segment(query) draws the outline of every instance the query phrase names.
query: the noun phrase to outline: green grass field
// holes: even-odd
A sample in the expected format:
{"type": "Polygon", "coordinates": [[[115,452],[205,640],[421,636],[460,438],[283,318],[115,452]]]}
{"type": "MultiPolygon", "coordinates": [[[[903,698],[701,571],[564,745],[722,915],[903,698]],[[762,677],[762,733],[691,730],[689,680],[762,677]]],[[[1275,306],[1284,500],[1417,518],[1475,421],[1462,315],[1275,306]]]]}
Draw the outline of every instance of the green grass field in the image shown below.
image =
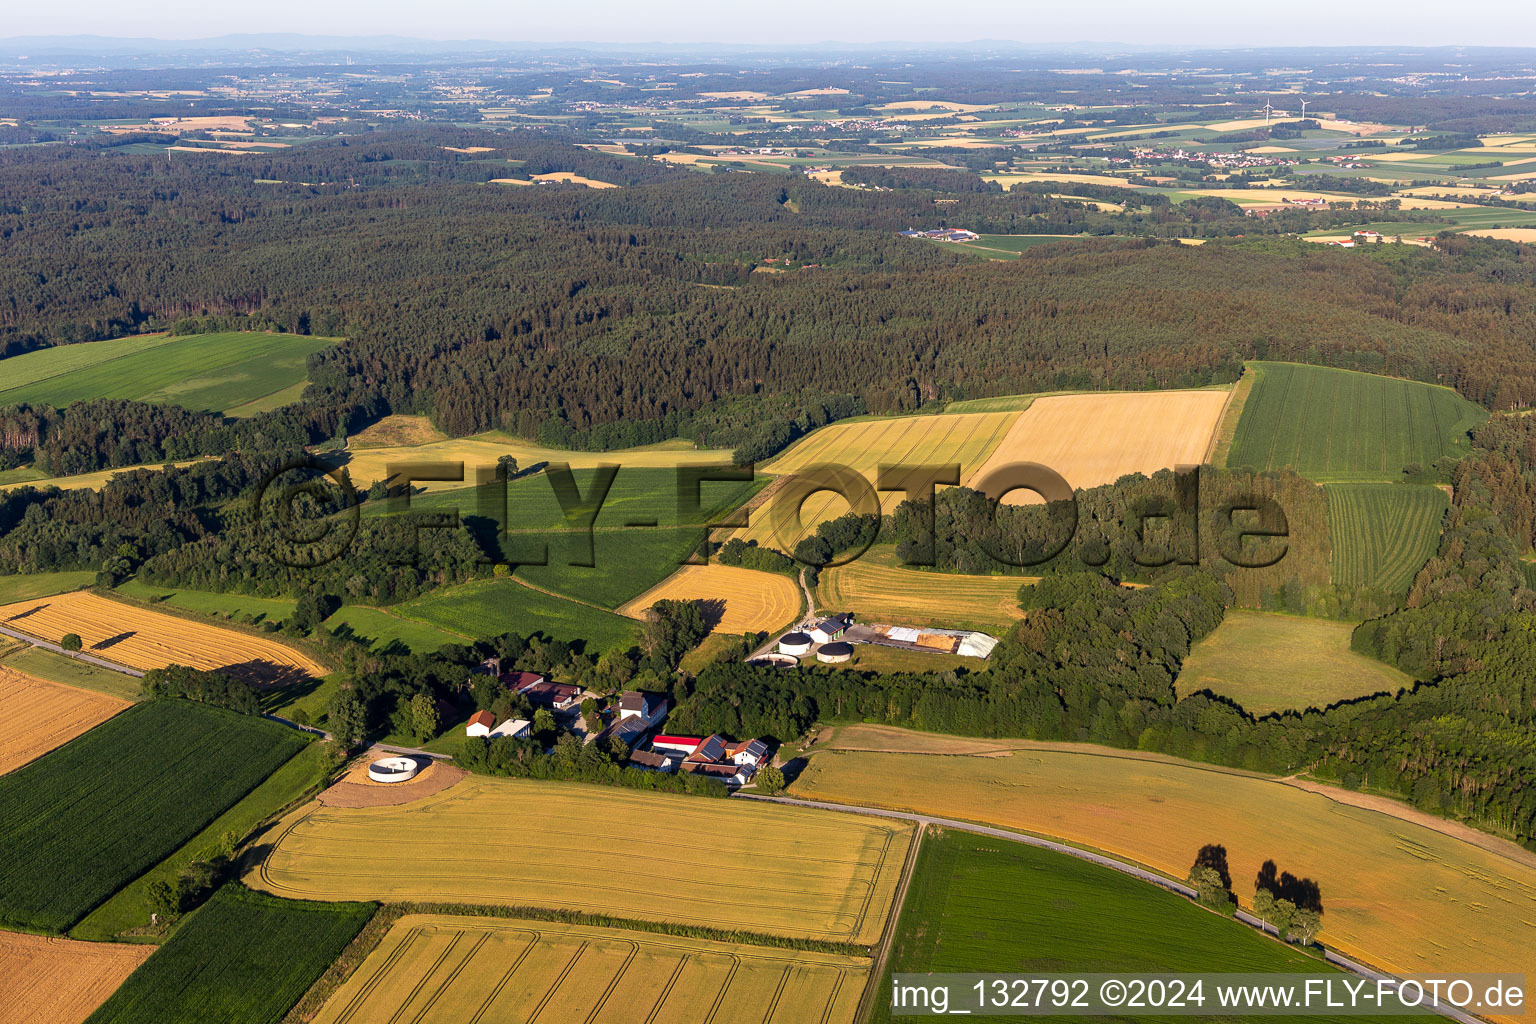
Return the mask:
{"type": "Polygon", "coordinates": [[[1233,699],[1254,713],[1327,706],[1342,699],[1411,687],[1414,681],[1397,669],[1349,649],[1354,624],[1287,615],[1230,609],[1217,629],[1196,644],[1184,662],[1176,682],[1180,697],[1204,689],[1233,699]]]}
{"type": "Polygon", "coordinates": [[[252,790],[309,742],[303,735],[271,722],[191,702],[170,700],[137,705],[36,761],[0,779],[0,897],[0,923],[61,933],[128,883],[167,856],[252,790]]]}
{"type": "Polygon", "coordinates": [[[88,1020],[88,1024],[275,1024],[288,1012],[371,918],[377,906],[365,903],[316,903],[288,900],[256,893],[230,883],[198,910],[88,1020]]]}
{"type": "MultiPolygon", "coordinates": [[[[894,938],[886,976],[874,1001],[871,1022],[893,1021],[890,973],[965,972],[1043,972],[1055,975],[1082,972],[1248,972],[1335,973],[1315,957],[1263,937],[1248,927],[1212,914],[1179,896],[1117,872],[1067,856],[1002,839],[952,832],[925,837],[894,938]]],[[[1202,840],[1191,836],[1190,860],[1202,840]]]]}
{"type": "Polygon", "coordinates": [[[0,406],[24,402],[62,405],[93,398],[112,398],[176,404],[192,409],[252,413],[261,410],[261,400],[305,381],[307,356],[331,344],[335,339],[249,332],[233,332],[201,335],[137,337],[47,348],[6,359],[6,385],[0,389],[0,406]]]}
{"type": "Polygon", "coordinates": [[[355,637],[367,639],[371,649],[380,650],[398,643],[416,653],[428,653],[448,644],[466,644],[468,640],[467,636],[396,614],[390,610],[365,606],[344,606],[324,622],[325,627],[333,632],[351,633],[355,637]]]}
{"type": "Polygon", "coordinates": [[[1449,498],[1442,489],[1430,485],[1330,484],[1323,489],[1327,499],[1329,529],[1333,547],[1331,575],[1335,585],[1378,588],[1397,593],[1407,592],[1416,573],[1436,551],[1442,519],[1449,506],[1449,498]]]}
{"type": "Polygon", "coordinates": [[[74,927],[70,933],[73,938],[96,941],[110,941],[128,931],[150,925],[150,916],[146,900],[148,886],[155,881],[173,882],[184,867],[198,860],[206,860],[220,853],[227,835],[235,835],[240,842],[266,820],[296,801],[318,785],[324,749],[321,743],[311,743],[280,767],[269,777],[170,856],[123,888],[74,927]]]}
{"type": "Polygon", "coordinates": [[[4,665],[15,670],[40,679],[102,693],[128,700],[136,700],[140,693],[140,681],[135,677],[35,647],[27,646],[4,658],[4,665]]]}
{"type": "Polygon", "coordinates": [[[156,605],[161,605],[218,619],[232,619],[257,623],[269,621],[280,623],[292,614],[297,602],[291,599],[258,597],[234,593],[224,593],[155,586],[135,580],[128,580],[114,589],[117,593],[156,605]]]}
{"type": "Polygon", "coordinates": [[[1265,470],[1289,467],[1317,482],[1400,480],[1404,467],[1415,463],[1427,470],[1441,457],[1463,455],[1468,449],[1467,433],[1487,418],[1488,413],[1446,388],[1357,372],[1286,363],[1250,363],[1256,379],[1237,426],[1227,465],[1265,470]]]}
{"type": "Polygon", "coordinates": [[[0,605],[63,593],[93,585],[96,573],[88,571],[67,571],[36,574],[0,575],[0,605]]]}
{"type": "Polygon", "coordinates": [[[463,634],[490,637],[514,630],[521,633],[542,632],[550,638],[587,641],[586,653],[596,654],[614,647],[626,648],[638,639],[640,624],[606,610],[592,607],[541,592],[507,579],[473,582],[413,600],[394,609],[398,614],[463,634]]]}

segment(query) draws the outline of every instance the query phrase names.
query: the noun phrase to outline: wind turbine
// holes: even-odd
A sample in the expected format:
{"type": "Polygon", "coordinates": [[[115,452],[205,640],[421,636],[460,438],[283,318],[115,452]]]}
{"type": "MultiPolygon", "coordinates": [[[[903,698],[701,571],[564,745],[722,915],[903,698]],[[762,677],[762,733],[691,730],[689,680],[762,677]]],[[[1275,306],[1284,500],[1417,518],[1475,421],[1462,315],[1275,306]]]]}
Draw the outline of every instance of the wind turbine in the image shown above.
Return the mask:
{"type": "Polygon", "coordinates": [[[1263,109],[1266,115],[1265,124],[1268,128],[1272,111],[1272,107],[1270,102],[1267,98],[1265,107],[1263,109]]]}
{"type": "Polygon", "coordinates": [[[1306,118],[1306,111],[1307,101],[1303,99],[1299,102],[1301,102],[1302,119],[1305,120],[1306,118]]]}

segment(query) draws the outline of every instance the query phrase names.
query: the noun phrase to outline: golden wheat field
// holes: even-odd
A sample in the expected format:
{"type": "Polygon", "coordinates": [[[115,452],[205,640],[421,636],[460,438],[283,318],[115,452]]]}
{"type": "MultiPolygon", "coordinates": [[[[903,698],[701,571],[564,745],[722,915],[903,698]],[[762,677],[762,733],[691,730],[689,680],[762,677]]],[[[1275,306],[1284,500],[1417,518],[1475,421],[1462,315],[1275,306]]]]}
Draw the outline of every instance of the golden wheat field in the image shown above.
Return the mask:
{"type": "Polygon", "coordinates": [[[789,623],[799,614],[802,604],[801,591],[793,580],[783,575],[712,563],[707,565],[687,565],[643,594],[617,609],[620,614],[639,619],[659,600],[701,601],[713,632],[728,634],[777,629],[789,623]]]}
{"type": "Polygon", "coordinates": [[[83,653],[143,670],[176,664],[207,670],[219,670],[254,683],[276,685],[325,676],[329,670],[300,652],[270,639],[193,621],[116,601],[84,591],[0,605],[0,624],[56,644],[70,632],[81,637],[83,653]]]}
{"type": "MultiPolygon", "coordinates": [[[[1230,392],[1223,390],[1203,390],[1046,396],[1037,399],[1024,411],[973,478],[979,480],[996,468],[1015,462],[1040,463],[1060,473],[1075,490],[1111,483],[1123,475],[1135,472],[1150,474],[1160,469],[1202,462],[1230,392]]],[[[1007,504],[1026,504],[1042,500],[1031,492],[1019,490],[1004,497],[1007,504]]]]}
{"type": "Polygon", "coordinates": [[[879,546],[851,563],[821,571],[817,606],[856,613],[860,620],[899,625],[927,625],[948,628],[976,628],[999,634],[1024,617],[1017,598],[1019,587],[1027,581],[1024,577],[931,573],[899,565],[892,549],[879,546]]]}
{"type": "MultiPolygon", "coordinates": [[[[1003,438],[1018,413],[1000,412],[898,417],[834,424],[815,431],[760,468],[770,475],[797,474],[817,465],[831,464],[846,467],[864,476],[873,487],[881,464],[959,464],[962,480],[981,464],[1003,438]]],[[[812,494],[801,507],[801,531],[796,531],[792,522],[779,530],[769,510],[773,503],[752,513],[749,527],[738,536],[790,552],[800,537],[813,531],[818,523],[847,513],[848,502],[830,491],[812,494]]],[[[882,508],[890,512],[903,498],[901,491],[880,492],[882,508]]]]}
{"type": "Polygon", "coordinates": [[[474,485],[476,468],[493,469],[499,457],[510,454],[522,468],[545,462],[564,462],[579,470],[609,463],[634,468],[666,468],[695,464],[719,465],[731,463],[730,450],[700,449],[686,441],[670,441],[642,447],[601,452],[583,452],[546,448],[506,435],[492,433],[420,444],[382,445],[348,452],[345,460],[336,464],[347,470],[354,485],[365,487],[374,481],[389,480],[404,467],[426,463],[447,462],[464,464],[462,481],[420,481],[412,484],[426,491],[453,489],[474,485]]]}
{"type": "Polygon", "coordinates": [[[131,701],[38,679],[0,665],[0,775],[15,770],[94,727],[129,706],[131,701]]]}
{"type": "Polygon", "coordinates": [[[1199,846],[1215,842],[1227,846],[1236,893],[1246,906],[1252,898],[1251,883],[1263,861],[1273,858],[1281,869],[1319,882],[1325,908],[1322,939],[1342,952],[1398,974],[1421,974],[1432,971],[1536,971],[1536,868],[1518,847],[1505,856],[1416,823],[1340,802],[1262,777],[1169,760],[1155,761],[1127,755],[1030,749],[987,758],[827,750],[817,753],[791,789],[796,796],[930,813],[1019,829],[1086,845],[1183,879],[1199,846]]]}
{"type": "Polygon", "coordinates": [[[587,1021],[596,1024],[647,1021],[753,1021],[789,1023],[852,1024],[871,961],[862,958],[694,939],[601,927],[503,919],[410,915],[399,920],[351,978],[332,996],[315,1019],[318,1024],[364,1024],[372,1021],[407,1020],[422,1024],[460,1024],[471,1021],[587,1021]]]}
{"type": "Polygon", "coordinates": [[[0,1024],[79,1024],[92,1014],[155,949],[154,945],[88,942],[18,933],[0,932],[0,978],[4,978],[5,998],[0,999],[0,1024]]]}
{"type": "Polygon", "coordinates": [[[1536,242],[1536,228],[1492,228],[1488,229],[1472,229],[1466,230],[1460,233],[1484,237],[1526,243],[1536,242]]]}
{"type": "Polygon", "coordinates": [[[313,804],[295,811],[276,828],[273,849],[246,881],[273,894],[302,899],[371,899],[536,906],[798,937],[866,943],[876,941],[887,917],[913,832],[905,824],[783,806],[535,781],[471,777],[438,794],[397,807],[333,808],[313,804]]]}

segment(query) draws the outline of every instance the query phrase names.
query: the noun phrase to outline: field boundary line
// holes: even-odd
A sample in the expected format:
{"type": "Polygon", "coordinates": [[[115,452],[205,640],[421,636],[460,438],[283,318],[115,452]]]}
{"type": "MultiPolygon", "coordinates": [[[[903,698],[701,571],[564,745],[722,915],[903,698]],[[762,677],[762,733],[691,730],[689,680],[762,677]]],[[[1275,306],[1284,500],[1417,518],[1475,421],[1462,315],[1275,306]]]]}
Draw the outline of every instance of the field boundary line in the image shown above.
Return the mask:
{"type": "Polygon", "coordinates": [[[876,989],[882,985],[884,969],[888,959],[911,880],[914,875],[921,843],[926,834],[927,822],[918,822],[909,846],[906,862],[893,894],[891,910],[871,964],[871,970],[854,1016],[856,1022],[867,1021],[872,1012],[876,989]]]}
{"type": "MultiPolygon", "coordinates": [[[[741,793],[732,798],[769,802],[848,813],[860,813],[952,828],[970,833],[1008,840],[1066,855],[1113,870],[1150,883],[1193,901],[1198,899],[1195,888],[1151,870],[1093,850],[1076,847],[1040,836],[1001,827],[904,811],[791,797],[771,797],[741,793]]],[[[1379,971],[1319,943],[1325,961],[1347,971],[1372,980],[1396,978],[1391,973],[1379,971]]],[[[1277,941],[1282,941],[1264,921],[1238,906],[1233,914],[1236,920],[1277,941]]],[[[1433,1012],[1463,1024],[1482,1024],[1482,1019],[1454,1008],[1437,1006],[1433,1012]]]]}

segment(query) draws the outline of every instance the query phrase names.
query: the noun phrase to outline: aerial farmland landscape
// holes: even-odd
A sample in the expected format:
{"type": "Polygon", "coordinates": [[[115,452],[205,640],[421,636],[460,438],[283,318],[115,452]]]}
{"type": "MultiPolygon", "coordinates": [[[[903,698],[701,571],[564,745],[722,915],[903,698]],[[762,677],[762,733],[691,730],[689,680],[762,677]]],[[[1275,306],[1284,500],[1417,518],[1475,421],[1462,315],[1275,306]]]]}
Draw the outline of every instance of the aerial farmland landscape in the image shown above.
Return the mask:
{"type": "Polygon", "coordinates": [[[1091,10],[1003,5],[719,5],[269,4],[257,9],[79,1],[11,12],[0,46],[0,1024],[873,1024],[925,1016],[1338,1021],[1357,1016],[1517,1024],[1536,970],[1536,20],[1506,0],[1464,12],[1310,1],[1282,10],[1107,3],[1091,10]]]}

